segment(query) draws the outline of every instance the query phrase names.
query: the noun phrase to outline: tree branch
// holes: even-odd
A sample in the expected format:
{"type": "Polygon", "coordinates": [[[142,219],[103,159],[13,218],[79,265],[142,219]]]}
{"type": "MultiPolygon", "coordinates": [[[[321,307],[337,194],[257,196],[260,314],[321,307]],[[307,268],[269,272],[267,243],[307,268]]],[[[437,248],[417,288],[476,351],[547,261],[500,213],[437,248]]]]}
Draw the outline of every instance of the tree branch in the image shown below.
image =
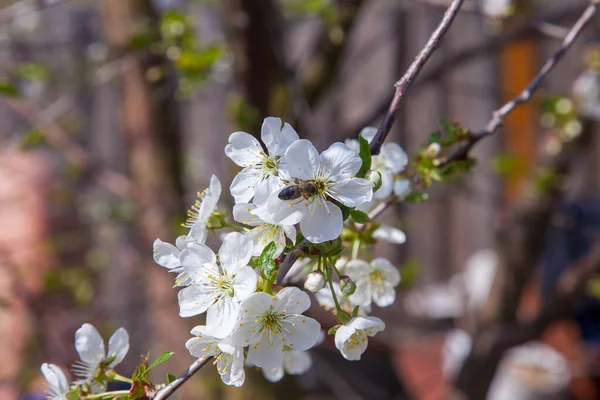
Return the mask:
{"type": "Polygon", "coordinates": [[[148,397],[153,400],[163,400],[168,398],[184,384],[188,380],[197,372],[207,364],[214,357],[208,357],[206,358],[199,358],[193,363],[176,379],[161,389],[154,393],[154,395],[150,394],[148,397]]]}
{"type": "Polygon", "coordinates": [[[600,2],[597,0],[593,0],[588,6],[570,30],[564,39],[561,45],[550,58],[549,57],[529,86],[524,89],[521,93],[494,112],[492,118],[483,130],[475,134],[471,134],[468,140],[453,153],[440,163],[440,169],[454,161],[463,160],[467,158],[471,149],[482,139],[493,134],[503,124],[505,117],[519,105],[530,100],[533,94],[538,88],[543,79],[544,79],[571,46],[583,29],[596,13],[600,2]]]}
{"type": "Polygon", "coordinates": [[[411,85],[417,77],[430,57],[442,41],[445,35],[457,14],[464,0],[454,0],[445,13],[442,20],[436,29],[432,34],[425,46],[418,55],[413,62],[402,78],[395,83],[395,94],[389,106],[387,113],[379,127],[377,133],[370,144],[371,154],[378,154],[382,145],[390,131],[396,118],[402,101],[411,85]]]}

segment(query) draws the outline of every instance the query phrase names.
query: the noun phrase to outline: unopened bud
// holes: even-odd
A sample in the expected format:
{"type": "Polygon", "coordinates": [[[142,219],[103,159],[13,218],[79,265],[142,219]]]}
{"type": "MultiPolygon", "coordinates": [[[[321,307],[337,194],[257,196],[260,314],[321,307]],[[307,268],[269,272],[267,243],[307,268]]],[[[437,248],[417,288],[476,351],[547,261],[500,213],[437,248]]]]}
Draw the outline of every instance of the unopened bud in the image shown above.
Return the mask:
{"type": "Polygon", "coordinates": [[[347,275],[343,275],[342,277],[341,275],[339,282],[339,286],[341,291],[344,296],[351,296],[349,295],[355,294],[354,293],[356,289],[356,285],[347,275]]]}
{"type": "Polygon", "coordinates": [[[382,184],[382,176],[380,172],[376,170],[370,170],[366,173],[365,178],[370,181],[374,184],[373,192],[377,191],[381,186],[382,184]]]}
{"type": "Polygon", "coordinates": [[[315,293],[324,288],[325,284],[325,277],[321,271],[316,271],[309,273],[305,282],[304,287],[309,291],[315,293]]]}
{"type": "Polygon", "coordinates": [[[441,149],[442,149],[440,144],[436,142],[434,142],[429,145],[426,150],[425,155],[429,158],[431,159],[437,157],[441,151],[441,149]]]}

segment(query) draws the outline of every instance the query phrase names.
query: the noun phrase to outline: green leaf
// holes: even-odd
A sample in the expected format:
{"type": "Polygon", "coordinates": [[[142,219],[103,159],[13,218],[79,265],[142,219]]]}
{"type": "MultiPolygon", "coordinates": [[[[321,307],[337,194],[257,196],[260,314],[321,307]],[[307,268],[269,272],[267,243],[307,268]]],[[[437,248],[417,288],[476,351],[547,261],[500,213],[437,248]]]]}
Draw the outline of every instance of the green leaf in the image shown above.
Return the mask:
{"type": "Polygon", "coordinates": [[[354,209],[350,209],[350,214],[353,220],[357,223],[364,224],[371,221],[367,213],[354,209]]]}
{"type": "Polygon", "coordinates": [[[441,138],[441,133],[439,132],[434,132],[429,135],[429,136],[426,143],[428,145],[439,142],[441,138]]]}
{"type": "Polygon", "coordinates": [[[263,250],[260,256],[259,264],[263,278],[268,280],[277,268],[277,266],[273,259],[276,249],[276,242],[270,242],[263,250]]]}
{"type": "Polygon", "coordinates": [[[336,325],[332,327],[328,330],[328,334],[331,335],[335,334],[341,325],[336,325]]]}
{"type": "Polygon", "coordinates": [[[0,95],[2,95],[10,97],[20,97],[21,95],[17,89],[10,83],[5,81],[0,81],[0,95]]]}
{"type": "Polygon", "coordinates": [[[170,351],[165,351],[148,367],[148,371],[165,362],[171,358],[174,354],[174,352],[170,351]]]}
{"type": "Polygon", "coordinates": [[[409,202],[417,203],[421,203],[426,201],[429,199],[429,195],[425,192],[417,191],[415,191],[406,196],[405,200],[409,202]]]}
{"type": "Polygon", "coordinates": [[[371,167],[371,154],[369,142],[366,139],[359,135],[358,139],[360,147],[359,155],[362,161],[362,165],[357,175],[359,177],[364,177],[367,172],[371,167]]]}
{"type": "Polygon", "coordinates": [[[355,318],[359,315],[358,314],[360,306],[356,305],[358,306],[355,306],[352,313],[352,317],[355,318]]]}
{"type": "Polygon", "coordinates": [[[177,377],[171,374],[167,374],[167,383],[172,383],[177,377]]]}
{"type": "Polygon", "coordinates": [[[340,203],[337,203],[338,207],[341,209],[342,213],[343,221],[346,221],[350,216],[350,208],[347,207],[340,203]]]}

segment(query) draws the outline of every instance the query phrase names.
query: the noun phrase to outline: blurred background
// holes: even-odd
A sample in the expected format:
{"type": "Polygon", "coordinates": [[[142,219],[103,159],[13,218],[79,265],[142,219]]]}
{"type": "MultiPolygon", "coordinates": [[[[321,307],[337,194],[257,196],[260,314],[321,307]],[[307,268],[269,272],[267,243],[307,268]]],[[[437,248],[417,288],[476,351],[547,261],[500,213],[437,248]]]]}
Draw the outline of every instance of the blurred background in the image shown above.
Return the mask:
{"type": "MultiPolygon", "coordinates": [[[[156,237],[172,243],[181,232],[185,212],[215,173],[223,183],[222,209],[234,204],[226,189],[238,168],[223,155],[229,134],[239,129],[258,136],[264,116],[280,116],[322,151],[332,142],[356,137],[363,127],[379,123],[393,95],[393,83],[400,78],[439,22],[449,2],[443,0],[0,0],[0,399],[43,399],[42,361],[68,368],[77,357],[73,344],[74,333],[85,321],[94,324],[106,338],[121,325],[131,334],[131,349],[119,372],[129,375],[143,354],[174,350],[176,355],[152,376],[156,383],[166,381],[165,373],[180,374],[193,360],[183,346],[198,318],[180,319],[172,275],[152,262],[152,243],[156,237]]],[[[371,342],[361,362],[344,362],[329,337],[313,355],[313,367],[306,375],[271,384],[250,370],[243,389],[225,387],[212,367],[204,369],[178,392],[179,399],[441,399],[451,393],[464,357],[485,329],[473,322],[502,299],[511,298],[513,314],[493,326],[517,326],[535,316],[551,301],[562,273],[587,254],[600,233],[600,126],[599,52],[600,18],[594,19],[532,99],[509,115],[501,132],[479,144],[474,154],[479,162],[471,172],[431,187],[429,201],[421,204],[400,203],[385,215],[386,222],[405,230],[408,240],[403,246],[377,245],[377,251],[393,260],[404,276],[394,306],[373,311],[385,321],[388,328],[371,342]],[[522,267],[508,279],[500,272],[512,263],[522,267]],[[498,286],[505,297],[491,296],[498,286]]],[[[476,132],[484,127],[495,110],[526,87],[587,5],[587,1],[467,0],[445,39],[411,89],[389,138],[414,155],[445,118],[476,132]]],[[[590,279],[574,306],[535,335],[542,362],[535,353],[507,367],[508,386],[521,388],[518,395],[500,394],[494,399],[599,398],[600,281],[590,279]]],[[[336,322],[314,303],[311,312],[327,328],[336,322]]],[[[219,241],[213,237],[208,241],[216,250],[219,241]]]]}

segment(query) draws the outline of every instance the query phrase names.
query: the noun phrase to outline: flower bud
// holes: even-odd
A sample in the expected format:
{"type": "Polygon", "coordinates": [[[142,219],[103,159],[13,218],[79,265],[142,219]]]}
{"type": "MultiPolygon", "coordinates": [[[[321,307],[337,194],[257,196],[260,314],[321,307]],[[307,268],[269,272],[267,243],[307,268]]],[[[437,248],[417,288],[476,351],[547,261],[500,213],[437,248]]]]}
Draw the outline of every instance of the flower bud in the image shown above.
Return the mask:
{"type": "Polygon", "coordinates": [[[311,292],[315,293],[324,288],[325,284],[325,277],[321,271],[316,271],[309,273],[305,282],[304,288],[311,292]]]}
{"type": "Polygon", "coordinates": [[[339,286],[341,291],[344,296],[351,296],[349,295],[355,294],[354,293],[356,289],[356,285],[347,275],[343,275],[342,277],[341,275],[339,282],[339,286]]]}
{"type": "Polygon", "coordinates": [[[380,172],[376,170],[370,170],[366,173],[365,178],[370,181],[374,184],[373,192],[377,191],[381,186],[382,184],[382,176],[380,172]]]}
{"type": "Polygon", "coordinates": [[[438,156],[442,149],[440,144],[436,142],[430,144],[427,148],[425,153],[428,158],[432,159],[438,156]]]}

